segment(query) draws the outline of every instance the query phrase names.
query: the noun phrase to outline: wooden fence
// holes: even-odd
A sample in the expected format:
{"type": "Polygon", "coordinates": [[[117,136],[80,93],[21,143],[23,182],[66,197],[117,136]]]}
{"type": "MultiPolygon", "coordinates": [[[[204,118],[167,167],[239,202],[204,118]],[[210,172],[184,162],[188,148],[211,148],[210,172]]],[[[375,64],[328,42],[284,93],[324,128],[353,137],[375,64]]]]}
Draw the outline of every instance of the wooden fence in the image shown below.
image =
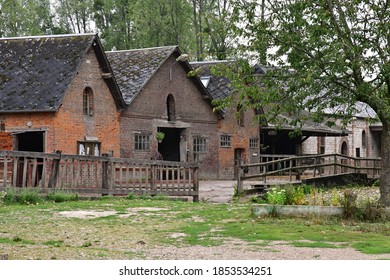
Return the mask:
{"type": "Polygon", "coordinates": [[[279,177],[288,182],[300,181],[302,176],[306,178],[310,178],[336,175],[352,173],[364,173],[370,178],[378,178],[380,170],[380,158],[368,158],[354,157],[338,154],[322,154],[318,155],[293,156],[281,155],[260,155],[260,163],[240,165],[240,174],[238,182],[238,186],[241,190],[243,180],[260,179],[266,182],[268,177],[276,178],[279,177]]]}
{"type": "Polygon", "coordinates": [[[170,196],[188,196],[193,197],[193,201],[198,201],[199,197],[198,169],[196,164],[164,161],[144,161],[121,158],[69,155],[57,153],[52,154],[31,152],[9,151],[0,151],[0,191],[9,187],[23,187],[38,188],[43,192],[48,192],[57,189],[83,194],[98,195],[126,195],[130,193],[137,194],[147,194],[151,195],[164,194],[170,196]]]}

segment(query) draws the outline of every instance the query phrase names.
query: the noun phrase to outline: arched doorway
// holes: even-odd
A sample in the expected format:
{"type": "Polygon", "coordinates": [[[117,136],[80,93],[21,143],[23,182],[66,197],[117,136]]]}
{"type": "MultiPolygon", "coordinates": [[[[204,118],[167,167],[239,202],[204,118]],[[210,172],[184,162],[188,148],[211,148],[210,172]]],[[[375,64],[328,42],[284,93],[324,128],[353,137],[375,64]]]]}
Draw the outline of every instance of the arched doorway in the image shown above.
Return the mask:
{"type": "MultiPolygon", "coordinates": [[[[343,155],[347,156],[348,154],[348,146],[346,142],[347,141],[343,141],[341,147],[341,155],[343,155]]],[[[347,165],[348,163],[348,159],[344,157],[342,157],[341,162],[342,165],[347,165]]],[[[346,166],[341,166],[341,171],[342,173],[346,173],[348,169],[346,166]]]]}

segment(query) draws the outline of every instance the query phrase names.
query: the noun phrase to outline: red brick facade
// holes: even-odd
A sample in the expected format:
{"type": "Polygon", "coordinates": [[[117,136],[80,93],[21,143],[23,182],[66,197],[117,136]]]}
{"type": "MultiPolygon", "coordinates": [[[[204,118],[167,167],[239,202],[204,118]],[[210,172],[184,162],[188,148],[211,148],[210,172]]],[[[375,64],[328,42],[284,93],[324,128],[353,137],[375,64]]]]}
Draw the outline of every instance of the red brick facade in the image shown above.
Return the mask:
{"type": "Polygon", "coordinates": [[[119,136],[120,132],[119,123],[120,112],[117,109],[111,93],[105,81],[102,77],[102,71],[94,51],[91,47],[76,74],[67,93],[62,101],[62,105],[56,113],[47,112],[47,113],[38,112],[34,113],[8,113],[2,115],[5,125],[5,130],[14,134],[14,137],[26,132],[43,133],[43,152],[52,152],[60,149],[63,153],[72,154],[78,153],[78,141],[91,140],[101,142],[100,153],[112,152],[118,157],[120,153],[119,148],[119,136]],[[92,88],[93,94],[93,115],[83,115],[83,92],[86,87],[92,88]]]}
{"type": "MultiPolygon", "coordinates": [[[[186,161],[191,162],[195,161],[199,162],[199,172],[201,178],[217,178],[219,172],[217,127],[218,117],[213,111],[209,101],[203,99],[198,89],[180,64],[171,56],[152,77],[141,91],[133,100],[122,116],[121,125],[121,156],[139,159],[151,159],[158,149],[163,154],[165,149],[171,150],[173,155],[179,153],[178,157],[174,160],[186,161]],[[134,142],[137,134],[149,135],[150,147],[144,151],[136,150],[134,142]],[[175,120],[168,121],[168,108],[167,101],[169,95],[173,96],[175,120]],[[194,152],[194,141],[198,137],[206,140],[206,151],[194,152]],[[166,137],[160,145],[157,141],[155,136],[157,131],[166,131],[166,137]],[[170,69],[172,74],[172,82],[169,78],[170,69]],[[165,143],[170,141],[171,144],[165,143]]],[[[168,158],[163,159],[172,160],[168,158]]]]}
{"type": "Polygon", "coordinates": [[[242,112],[243,115],[240,122],[239,118],[239,114],[235,108],[228,108],[225,114],[225,118],[219,122],[218,127],[219,151],[219,161],[220,165],[219,172],[219,178],[229,179],[236,178],[238,171],[236,167],[238,163],[239,158],[241,158],[245,164],[258,162],[259,150],[259,125],[254,122],[255,118],[255,114],[253,110],[249,109],[246,111],[242,112]],[[221,144],[222,137],[226,136],[230,139],[230,146],[225,145],[225,147],[221,144]],[[252,139],[252,148],[250,145],[250,139],[252,139]]]}

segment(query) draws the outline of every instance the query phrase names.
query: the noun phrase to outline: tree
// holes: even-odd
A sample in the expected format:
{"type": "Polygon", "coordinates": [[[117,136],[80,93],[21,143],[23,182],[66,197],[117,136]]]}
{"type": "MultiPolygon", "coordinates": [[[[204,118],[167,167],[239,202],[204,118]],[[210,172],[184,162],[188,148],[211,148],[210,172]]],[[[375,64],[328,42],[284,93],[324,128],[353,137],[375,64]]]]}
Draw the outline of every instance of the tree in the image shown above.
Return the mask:
{"type": "Polygon", "coordinates": [[[58,23],[60,27],[70,33],[87,33],[93,31],[91,26],[92,14],[92,9],[93,5],[92,0],[86,0],[82,1],[76,0],[57,0],[54,7],[58,16],[58,23]]]}
{"type": "Polygon", "coordinates": [[[137,38],[136,39],[139,47],[153,47],[171,45],[179,45],[184,48],[188,48],[189,34],[192,34],[191,29],[191,24],[189,16],[191,13],[191,7],[187,0],[162,0],[158,1],[150,0],[138,0],[134,8],[134,26],[137,38]]]}
{"type": "Polygon", "coordinates": [[[304,109],[310,112],[310,118],[318,122],[326,122],[331,126],[334,122],[326,118],[325,109],[331,108],[335,114],[345,116],[345,124],[354,112],[354,104],[358,101],[365,102],[375,110],[383,126],[382,135],[382,155],[380,191],[380,204],[390,207],[390,49],[389,45],[390,35],[390,2],[379,0],[353,0],[349,1],[333,0],[266,0],[266,15],[262,19],[255,1],[237,1],[236,12],[236,20],[246,20],[239,34],[245,37],[245,43],[239,49],[259,55],[265,45],[268,47],[267,58],[269,70],[262,78],[263,87],[249,86],[253,82],[248,61],[242,64],[235,73],[234,87],[253,101],[252,106],[269,108],[267,117],[276,120],[279,113],[286,112],[293,117],[291,124],[299,128],[308,117],[300,114],[304,109]]]}
{"type": "Polygon", "coordinates": [[[28,0],[24,1],[18,0],[0,0],[0,37],[5,36],[39,35],[52,32],[53,26],[49,0],[28,0]]]}
{"type": "Polygon", "coordinates": [[[234,9],[232,0],[192,0],[192,8],[193,14],[192,21],[193,23],[196,42],[196,58],[199,62],[206,57],[220,60],[224,60],[228,58],[231,50],[236,39],[233,32],[234,25],[233,14],[234,9]]]}
{"type": "Polygon", "coordinates": [[[105,47],[109,50],[115,47],[117,49],[129,49],[134,47],[136,43],[135,41],[134,20],[134,6],[137,0],[94,0],[94,4],[93,9],[95,22],[97,27],[100,32],[105,47]]]}

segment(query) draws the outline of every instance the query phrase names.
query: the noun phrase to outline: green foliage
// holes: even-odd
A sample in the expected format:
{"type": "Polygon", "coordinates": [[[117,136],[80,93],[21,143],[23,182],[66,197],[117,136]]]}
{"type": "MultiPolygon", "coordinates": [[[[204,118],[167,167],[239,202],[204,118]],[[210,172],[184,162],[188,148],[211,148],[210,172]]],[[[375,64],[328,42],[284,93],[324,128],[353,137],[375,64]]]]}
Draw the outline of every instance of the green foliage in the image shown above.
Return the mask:
{"type": "Polygon", "coordinates": [[[50,192],[45,196],[41,194],[39,189],[23,188],[9,188],[5,191],[0,193],[3,198],[4,199],[0,199],[0,203],[7,204],[36,204],[45,202],[49,201],[50,202],[55,202],[59,203],[62,202],[75,201],[79,200],[78,194],[59,190],[54,190],[50,192]]]}
{"type": "Polygon", "coordinates": [[[65,191],[57,190],[56,190],[48,193],[46,199],[50,201],[57,202],[57,203],[69,201],[75,201],[79,200],[79,198],[78,194],[74,193],[70,193],[65,191]]]}
{"type": "Polygon", "coordinates": [[[5,198],[7,194],[5,191],[0,191],[0,205],[1,207],[4,203],[5,198]]]}
{"type": "Polygon", "coordinates": [[[286,202],[287,197],[286,196],[286,190],[278,188],[272,188],[271,191],[267,192],[265,195],[265,199],[268,203],[276,205],[284,205],[286,202]]]}
{"type": "Polygon", "coordinates": [[[43,202],[43,198],[40,195],[39,190],[30,189],[26,188],[23,188],[17,195],[17,202],[21,204],[27,204],[25,205],[32,204],[39,204],[37,203],[43,202]]]}
{"type": "Polygon", "coordinates": [[[286,200],[285,204],[288,205],[302,205],[306,204],[306,195],[304,186],[292,186],[292,185],[286,188],[286,200]]]}

